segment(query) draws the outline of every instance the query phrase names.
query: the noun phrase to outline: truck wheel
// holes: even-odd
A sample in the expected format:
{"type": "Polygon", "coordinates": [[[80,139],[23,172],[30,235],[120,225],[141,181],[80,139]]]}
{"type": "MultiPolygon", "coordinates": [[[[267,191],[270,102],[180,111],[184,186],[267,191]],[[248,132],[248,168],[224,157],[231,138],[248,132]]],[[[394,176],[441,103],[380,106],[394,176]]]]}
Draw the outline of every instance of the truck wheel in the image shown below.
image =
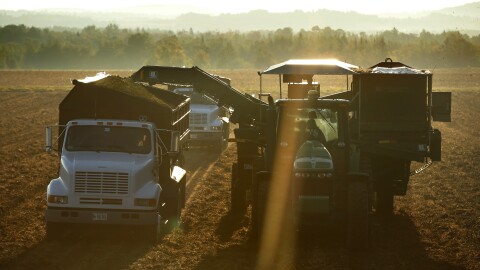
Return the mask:
{"type": "Polygon", "coordinates": [[[259,240],[261,239],[264,222],[266,211],[267,200],[269,185],[269,180],[270,174],[266,172],[257,173],[256,178],[254,182],[253,189],[254,195],[253,193],[252,212],[252,219],[251,223],[252,227],[252,235],[254,239],[259,240]]]}
{"type": "Polygon", "coordinates": [[[155,245],[160,242],[165,234],[165,223],[161,216],[157,213],[157,219],[156,224],[149,226],[146,230],[146,241],[152,244],[155,245]]]}
{"type": "Polygon", "coordinates": [[[222,151],[226,150],[228,147],[228,142],[230,134],[230,127],[229,123],[224,123],[223,127],[222,138],[222,151]]]}
{"type": "Polygon", "coordinates": [[[183,153],[182,151],[181,154],[180,152],[175,162],[175,166],[176,165],[180,167],[184,167],[185,165],[185,157],[183,153]]]}
{"type": "Polygon", "coordinates": [[[222,138],[221,147],[221,152],[225,151],[228,147],[228,138],[226,139],[227,138],[222,138]]]}
{"type": "Polygon", "coordinates": [[[177,192],[178,192],[176,198],[172,198],[172,211],[170,216],[168,220],[169,226],[169,230],[173,230],[175,228],[179,227],[181,224],[181,214],[183,203],[182,188],[179,188],[177,192]]]}
{"type": "Polygon", "coordinates": [[[238,177],[238,167],[237,163],[233,163],[235,164],[232,164],[231,185],[231,212],[237,214],[244,213],[246,209],[246,205],[245,192],[241,185],[240,180],[238,177]]]}
{"type": "Polygon", "coordinates": [[[217,153],[222,153],[223,151],[227,149],[228,145],[228,139],[225,139],[224,135],[222,133],[222,136],[219,141],[217,145],[215,145],[215,149],[219,152],[217,153]]]}
{"type": "Polygon", "coordinates": [[[187,176],[184,176],[184,180],[182,181],[180,193],[180,201],[181,209],[184,209],[186,205],[186,188],[187,176]]]}
{"type": "Polygon", "coordinates": [[[62,224],[58,223],[50,222],[46,222],[46,237],[47,241],[53,241],[58,240],[62,238],[65,231],[62,226],[62,224]]]}
{"type": "Polygon", "coordinates": [[[358,181],[353,181],[348,184],[348,195],[347,238],[347,245],[350,250],[354,250],[356,251],[368,248],[369,230],[369,204],[368,185],[366,182],[358,181]]]}
{"type": "Polygon", "coordinates": [[[394,205],[394,196],[392,186],[392,182],[393,181],[389,180],[380,184],[377,191],[376,198],[376,210],[380,217],[388,218],[393,215],[394,205]]]}
{"type": "Polygon", "coordinates": [[[165,233],[169,233],[174,229],[180,226],[181,222],[181,215],[182,207],[184,203],[184,199],[182,191],[182,187],[178,187],[177,192],[174,196],[170,196],[165,198],[161,203],[163,205],[159,210],[161,216],[164,224],[165,224],[164,229],[165,233]]]}

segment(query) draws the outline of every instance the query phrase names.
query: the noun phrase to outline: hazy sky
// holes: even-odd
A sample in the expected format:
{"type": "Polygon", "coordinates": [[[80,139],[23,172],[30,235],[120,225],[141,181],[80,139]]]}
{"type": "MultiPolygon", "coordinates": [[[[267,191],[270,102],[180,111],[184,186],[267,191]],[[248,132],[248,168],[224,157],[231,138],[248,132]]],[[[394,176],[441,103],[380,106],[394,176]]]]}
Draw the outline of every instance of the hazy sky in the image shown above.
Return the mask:
{"type": "Polygon", "coordinates": [[[273,12],[283,12],[296,10],[313,11],[320,9],[327,9],[345,11],[355,11],[366,14],[393,13],[407,12],[411,13],[432,10],[461,5],[468,3],[475,2],[475,0],[436,0],[432,1],[418,0],[367,0],[363,1],[355,0],[293,0],[286,1],[244,0],[235,1],[221,0],[136,0],[125,1],[117,0],[83,0],[79,1],[59,0],[0,0],[0,9],[17,10],[21,9],[28,10],[58,8],[74,8],[94,10],[107,10],[142,5],[149,5],[153,4],[166,5],[178,5],[193,6],[198,8],[198,12],[215,14],[224,13],[241,13],[256,9],[263,9],[273,12]]]}

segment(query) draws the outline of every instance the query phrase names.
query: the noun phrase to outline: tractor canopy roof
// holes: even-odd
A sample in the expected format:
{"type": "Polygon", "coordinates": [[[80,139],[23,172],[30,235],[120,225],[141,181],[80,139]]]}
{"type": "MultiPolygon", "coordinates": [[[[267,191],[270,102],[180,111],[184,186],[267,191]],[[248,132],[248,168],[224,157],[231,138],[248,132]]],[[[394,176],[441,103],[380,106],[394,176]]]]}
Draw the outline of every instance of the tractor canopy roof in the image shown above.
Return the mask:
{"type": "Polygon", "coordinates": [[[344,62],[333,59],[293,59],[277,64],[271,66],[258,74],[300,74],[323,75],[340,75],[357,74],[354,70],[358,68],[357,66],[344,62]]]}

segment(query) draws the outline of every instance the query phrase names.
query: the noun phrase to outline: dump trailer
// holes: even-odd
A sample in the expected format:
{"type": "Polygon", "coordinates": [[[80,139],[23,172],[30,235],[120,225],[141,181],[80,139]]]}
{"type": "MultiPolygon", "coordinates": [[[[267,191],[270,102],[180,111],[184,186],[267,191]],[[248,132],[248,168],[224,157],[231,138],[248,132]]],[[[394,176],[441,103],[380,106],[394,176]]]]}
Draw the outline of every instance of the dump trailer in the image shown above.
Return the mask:
{"type": "Polygon", "coordinates": [[[370,176],[373,195],[372,201],[374,209],[381,215],[387,217],[393,213],[394,196],[406,196],[408,183],[411,176],[426,169],[434,161],[441,161],[441,132],[432,126],[433,121],[450,121],[451,107],[451,92],[433,92],[433,74],[427,70],[418,70],[399,62],[394,62],[388,57],[384,62],[379,63],[366,69],[355,69],[350,91],[341,92],[322,98],[324,99],[345,98],[349,100],[351,104],[349,119],[349,137],[355,144],[357,170],[366,173],[370,176]],[[413,161],[424,165],[414,169],[411,165],[413,161]]]}
{"type": "MultiPolygon", "coordinates": [[[[74,224],[128,225],[141,227],[150,241],[157,242],[165,231],[166,226],[178,224],[185,199],[186,172],[178,164],[182,159],[182,152],[188,142],[189,132],[189,98],[172,92],[134,82],[128,78],[99,74],[82,80],[73,80],[73,87],[59,105],[58,148],[60,156],[59,177],[50,181],[47,190],[46,225],[48,238],[56,238],[61,235],[60,231],[74,224]]],[[[46,128],[46,148],[50,153],[54,148],[52,142],[52,126],[46,128]]]]}
{"type": "Polygon", "coordinates": [[[197,67],[188,68],[145,66],[132,75],[132,80],[153,83],[173,83],[193,85],[197,89],[223,105],[231,107],[233,111],[230,121],[239,125],[234,131],[237,147],[237,161],[232,165],[231,212],[244,212],[248,204],[252,204],[252,234],[263,241],[273,235],[281,235],[291,221],[296,229],[327,222],[345,230],[346,242],[351,249],[365,249],[368,245],[371,214],[376,204],[379,211],[387,214],[393,211],[393,196],[405,194],[412,160],[429,163],[440,159],[440,133],[431,126],[434,108],[439,111],[450,106],[448,101],[441,105],[435,105],[430,72],[421,71],[409,77],[391,71],[394,67],[385,67],[384,73],[377,74],[374,67],[365,70],[337,60],[294,60],[272,66],[258,74],[278,74],[285,77],[279,81],[307,84],[290,88],[287,98],[274,101],[270,95],[261,92],[260,96],[268,96],[267,102],[240,92],[197,67]],[[346,89],[333,95],[320,97],[319,87],[313,80],[313,75],[338,75],[347,77],[346,89]],[[376,118],[379,113],[386,117],[380,120],[376,118]],[[413,105],[413,112],[404,111],[413,105]],[[313,91],[305,91],[310,85],[313,91]],[[394,104],[398,100],[401,106],[394,104]]]}

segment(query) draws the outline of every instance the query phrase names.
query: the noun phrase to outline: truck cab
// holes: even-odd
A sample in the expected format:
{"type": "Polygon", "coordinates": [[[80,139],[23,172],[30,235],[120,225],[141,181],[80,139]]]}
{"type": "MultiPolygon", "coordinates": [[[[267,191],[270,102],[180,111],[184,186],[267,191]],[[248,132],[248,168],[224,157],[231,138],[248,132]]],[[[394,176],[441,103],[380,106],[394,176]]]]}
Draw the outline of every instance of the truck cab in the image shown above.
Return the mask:
{"type": "MultiPolygon", "coordinates": [[[[60,159],[59,177],[50,181],[47,190],[47,208],[46,212],[47,234],[58,234],[58,228],[64,227],[68,223],[110,224],[125,225],[143,225],[152,228],[155,234],[160,234],[163,229],[161,225],[166,222],[166,215],[161,216],[162,211],[161,206],[165,199],[163,195],[159,177],[159,169],[163,162],[167,162],[168,152],[176,149],[164,149],[161,142],[154,123],[136,121],[109,119],[78,119],[68,122],[65,128],[64,136],[60,159]]],[[[181,179],[185,177],[186,171],[174,165],[170,173],[170,179],[181,179]]]]}
{"type": "Polygon", "coordinates": [[[175,88],[172,92],[189,96],[191,101],[190,108],[190,119],[189,123],[190,133],[190,145],[204,145],[213,146],[222,149],[227,146],[229,135],[229,118],[228,120],[229,113],[227,109],[221,106],[218,106],[216,102],[210,99],[203,94],[198,92],[193,88],[175,88]]]}
{"type": "Polygon", "coordinates": [[[50,181],[47,190],[46,229],[48,239],[54,239],[64,235],[60,232],[74,224],[117,225],[140,227],[150,241],[156,243],[167,229],[179,225],[181,212],[185,205],[186,171],[178,165],[187,142],[189,133],[188,124],[189,98],[164,90],[136,83],[126,78],[104,75],[73,82],[74,86],[59,105],[59,125],[46,127],[46,152],[59,151],[59,177],[50,181]],[[54,148],[52,130],[58,128],[58,138],[54,148]]]}

